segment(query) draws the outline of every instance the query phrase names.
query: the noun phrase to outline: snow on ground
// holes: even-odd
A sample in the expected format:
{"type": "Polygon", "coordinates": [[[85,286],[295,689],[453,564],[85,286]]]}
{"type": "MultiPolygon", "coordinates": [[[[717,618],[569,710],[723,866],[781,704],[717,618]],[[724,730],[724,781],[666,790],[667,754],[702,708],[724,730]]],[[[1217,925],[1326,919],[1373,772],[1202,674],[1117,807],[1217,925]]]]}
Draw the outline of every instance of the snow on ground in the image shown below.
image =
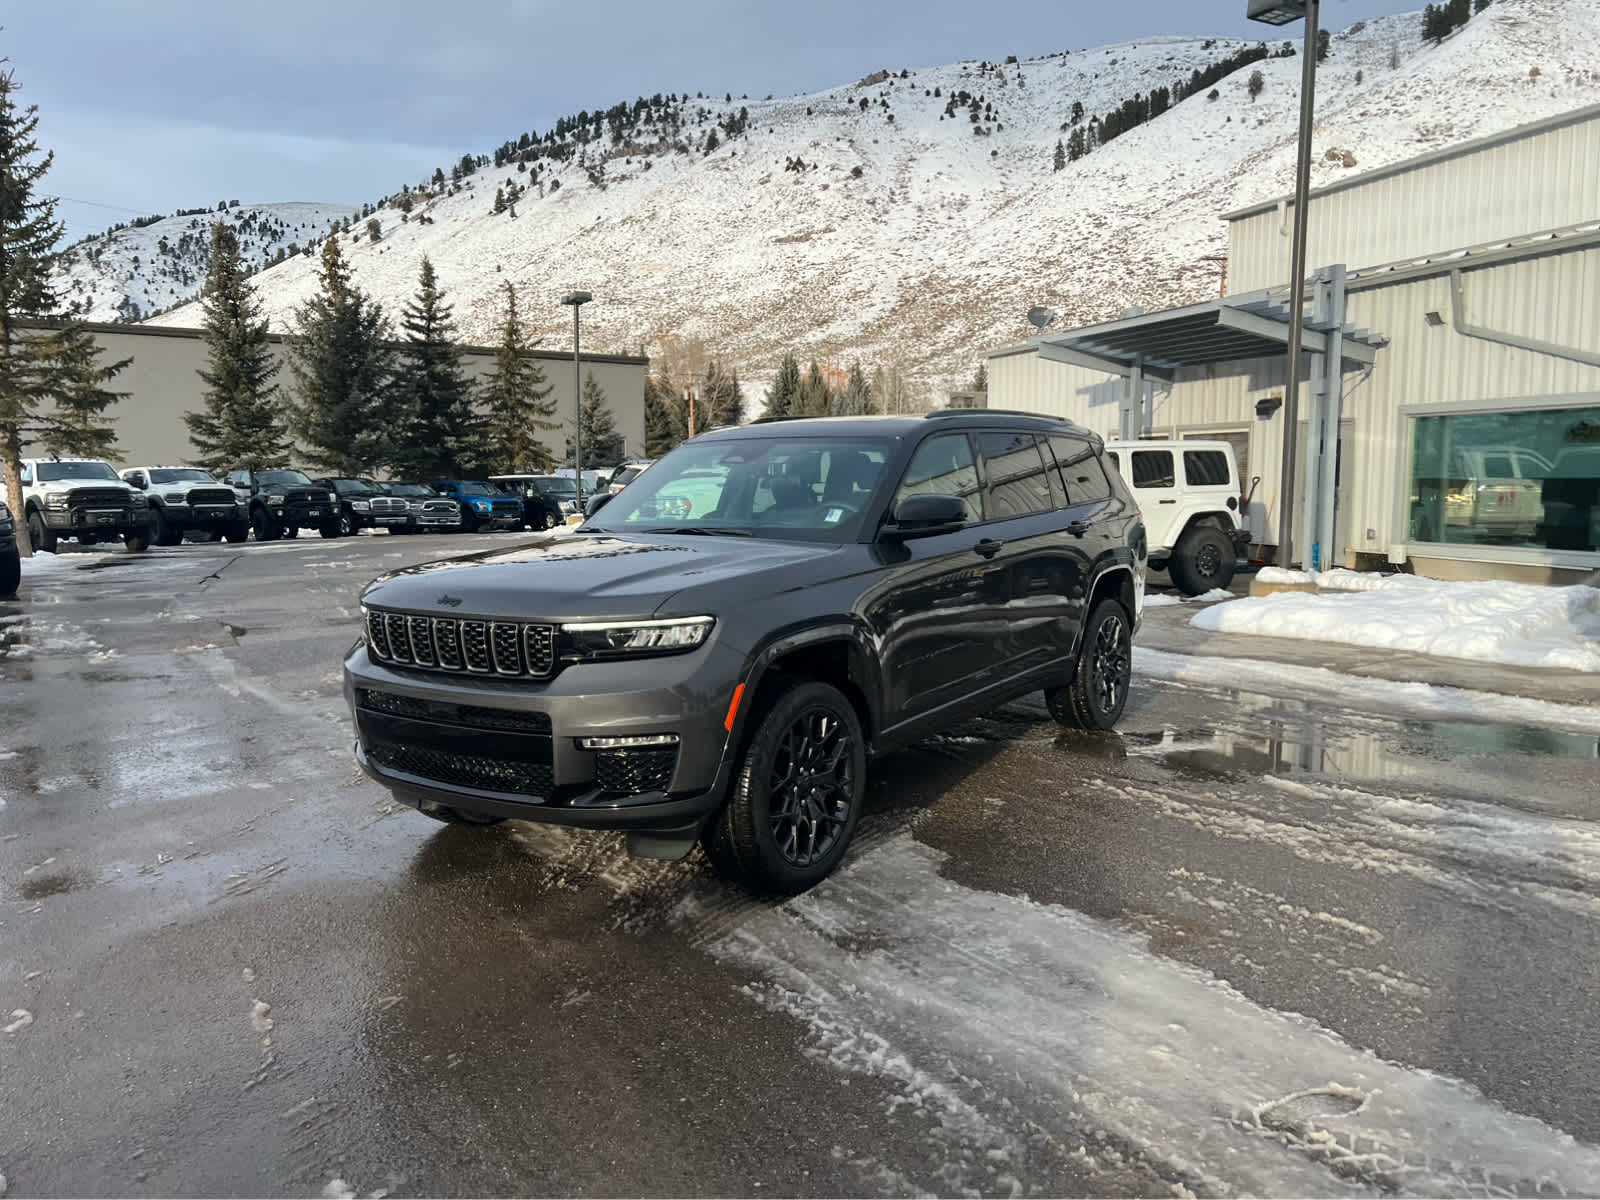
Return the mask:
{"type": "Polygon", "coordinates": [[[1408,575],[1380,575],[1341,571],[1318,573],[1262,572],[1263,582],[1314,582],[1323,590],[1317,594],[1288,592],[1244,599],[1198,612],[1190,624],[1203,630],[1333,642],[1491,663],[1600,672],[1600,589],[1584,586],[1557,588],[1498,581],[1449,582],[1408,575]]]}
{"type": "Polygon", "coordinates": [[[1079,1128],[1085,1140],[1062,1148],[1093,1169],[1141,1154],[1175,1185],[1210,1194],[1325,1195],[1404,1191],[1410,1194],[1585,1193],[1600,1189],[1600,1151],[1536,1120],[1508,1112],[1461,1082],[1378,1059],[1304,1017],[1264,1008],[1209,974],[1153,953],[1142,938],[1077,911],[962,887],[939,875],[943,855],[903,832],[854,857],[838,875],[785,905],[755,910],[708,946],[719,959],[763,974],[747,991],[760,1002],[810,1025],[813,1056],[843,1071],[882,1079],[900,1090],[895,1103],[931,1120],[935,1139],[950,1150],[941,1190],[1005,1192],[1008,1165],[1028,1152],[1023,1135],[1041,1110],[1054,1128],[1079,1128]],[[982,1080],[1007,1079],[1003,1095],[982,1080]]]}
{"type": "MultiPolygon", "coordinates": [[[[1135,95],[1170,86],[1248,44],[1232,39],[1163,38],[1031,58],[1041,48],[1022,46],[1019,64],[950,63],[792,98],[692,97],[680,108],[682,152],[589,142],[560,164],[539,160],[540,178],[510,213],[492,214],[495,190],[530,177],[511,166],[477,170],[454,196],[426,189],[405,222],[392,206],[378,210],[382,239],[374,244],[359,228],[343,238],[356,280],[394,312],[414,293],[421,256],[430,255],[468,340],[489,341],[499,319],[501,282],[521,284],[534,336],[566,332],[560,292],[581,285],[597,297],[585,314],[585,336],[597,350],[659,349],[660,330],[704,339],[708,351],[743,375],[752,401],[788,350],[832,364],[898,362],[922,397],[968,380],[982,351],[1029,334],[1021,315],[1035,303],[1055,308],[1062,327],[1113,317],[1133,303],[1155,308],[1214,297],[1226,232],[1219,213],[1292,190],[1300,60],[1274,57],[1260,64],[1266,89],[1252,102],[1247,67],[1140,127],[1055,172],[1054,145],[1069,136],[1072,104],[1101,116],[1135,95]],[[749,128],[706,154],[705,134],[746,108],[749,128]],[[976,125],[964,107],[945,117],[951,94],[963,91],[982,98],[976,125]]],[[[1319,80],[1314,184],[1322,184],[1600,100],[1600,7],[1591,0],[1499,0],[1441,45],[1422,44],[1418,13],[1387,17],[1335,32],[1319,80]],[[1358,167],[1325,156],[1329,148],[1354,153],[1358,167]]],[[[275,330],[317,287],[317,260],[298,255],[256,279],[275,330]]],[[[158,324],[197,326],[200,314],[190,306],[159,317],[158,324]]]]}
{"type": "Polygon", "coordinates": [[[1133,663],[1135,674],[1194,686],[1249,691],[1282,698],[1335,705],[1355,711],[1392,715],[1397,713],[1426,718],[1537,726],[1577,733],[1600,735],[1600,707],[1569,704],[1413,682],[1401,682],[1344,674],[1324,668],[1217,656],[1175,654],[1135,645],[1133,663]]]}
{"type": "Polygon", "coordinates": [[[57,575],[83,567],[98,560],[106,554],[126,552],[123,547],[106,545],[68,553],[56,553],[38,552],[21,560],[22,579],[24,583],[57,575]]]}

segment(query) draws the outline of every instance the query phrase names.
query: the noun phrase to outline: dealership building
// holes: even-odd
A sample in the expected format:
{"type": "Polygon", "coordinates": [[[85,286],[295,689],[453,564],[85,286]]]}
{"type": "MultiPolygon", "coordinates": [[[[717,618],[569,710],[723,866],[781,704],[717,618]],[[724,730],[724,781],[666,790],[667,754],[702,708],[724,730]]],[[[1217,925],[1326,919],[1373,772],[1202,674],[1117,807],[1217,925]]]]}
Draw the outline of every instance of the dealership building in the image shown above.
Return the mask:
{"type": "MultiPolygon", "coordinates": [[[[143,324],[90,324],[90,329],[102,353],[102,364],[131,360],[108,386],[125,396],[107,412],[116,430],[118,460],[123,464],[182,464],[192,460],[194,452],[184,414],[204,410],[204,385],[198,372],[208,367],[208,349],[202,330],[143,324]]],[[[591,375],[603,392],[629,455],[642,455],[644,444],[643,397],[649,359],[636,356],[582,353],[581,368],[585,378],[591,375]]],[[[565,454],[566,440],[575,430],[577,397],[572,354],[533,349],[530,353],[542,370],[562,429],[539,434],[559,461],[565,454]]],[[[494,371],[494,348],[461,346],[463,373],[479,383],[494,371]]],[[[286,414],[293,395],[293,380],[284,357],[284,337],[270,333],[270,350],[283,369],[278,373],[279,401],[286,414]]],[[[303,465],[291,455],[290,465],[303,465]]]]}
{"type": "MultiPolygon", "coordinates": [[[[1417,572],[1448,578],[1498,577],[1540,582],[1571,582],[1600,566],[1600,108],[1594,106],[1363,174],[1311,193],[1307,280],[1302,309],[1306,362],[1300,385],[1294,549],[1297,562],[1364,567],[1409,563],[1417,572]]],[[[1035,337],[988,353],[989,406],[1063,415],[1106,436],[1226,440],[1234,445],[1246,487],[1255,486],[1248,516],[1253,541],[1270,560],[1279,538],[1293,199],[1285,197],[1228,214],[1229,244],[1224,295],[1214,301],[1035,337]]],[[[1147,455],[1145,486],[1158,486],[1180,468],[1147,455]]]]}

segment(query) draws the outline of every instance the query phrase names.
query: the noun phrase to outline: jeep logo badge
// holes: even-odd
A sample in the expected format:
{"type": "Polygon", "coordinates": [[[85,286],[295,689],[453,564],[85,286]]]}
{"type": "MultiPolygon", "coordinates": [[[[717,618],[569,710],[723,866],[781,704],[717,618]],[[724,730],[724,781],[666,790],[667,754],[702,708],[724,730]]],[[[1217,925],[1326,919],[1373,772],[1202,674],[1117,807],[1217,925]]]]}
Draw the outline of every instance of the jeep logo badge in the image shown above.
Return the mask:
{"type": "Polygon", "coordinates": [[[442,594],[436,601],[437,604],[454,608],[459,607],[463,602],[461,598],[446,594],[442,594]]]}

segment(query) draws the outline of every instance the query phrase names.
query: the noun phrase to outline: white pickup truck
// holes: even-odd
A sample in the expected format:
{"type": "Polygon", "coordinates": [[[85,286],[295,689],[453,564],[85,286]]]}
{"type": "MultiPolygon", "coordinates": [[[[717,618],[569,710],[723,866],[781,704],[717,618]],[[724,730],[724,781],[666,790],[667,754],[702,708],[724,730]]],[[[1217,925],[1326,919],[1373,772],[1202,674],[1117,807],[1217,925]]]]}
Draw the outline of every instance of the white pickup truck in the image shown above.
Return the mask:
{"type": "Polygon", "coordinates": [[[72,537],[82,544],[121,539],[130,551],[145,551],[151,543],[150,508],[146,496],[122,480],[110,465],[100,460],[29,458],[22,460],[20,502],[11,502],[11,508],[26,525],[34,551],[56,552],[59,540],[72,537]]]}
{"type": "Polygon", "coordinates": [[[1244,502],[1232,446],[1224,441],[1182,440],[1168,441],[1106,442],[1106,459],[1117,467],[1141,508],[1148,538],[1150,570],[1166,570],[1175,586],[1190,596],[1230,585],[1239,559],[1248,557],[1249,535],[1239,522],[1244,502]]]}

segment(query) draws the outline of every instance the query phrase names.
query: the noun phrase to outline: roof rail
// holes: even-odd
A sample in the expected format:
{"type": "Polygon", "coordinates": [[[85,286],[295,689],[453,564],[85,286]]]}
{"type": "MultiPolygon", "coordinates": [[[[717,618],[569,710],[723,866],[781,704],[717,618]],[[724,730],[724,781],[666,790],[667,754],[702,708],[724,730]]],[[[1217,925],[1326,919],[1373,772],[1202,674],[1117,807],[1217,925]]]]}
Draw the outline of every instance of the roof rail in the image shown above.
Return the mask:
{"type": "Polygon", "coordinates": [[[937,419],[958,416],[985,415],[1027,417],[1064,423],[1071,423],[1065,418],[1051,414],[1019,410],[999,409],[981,409],[954,408],[929,411],[924,419],[937,419]]]}

